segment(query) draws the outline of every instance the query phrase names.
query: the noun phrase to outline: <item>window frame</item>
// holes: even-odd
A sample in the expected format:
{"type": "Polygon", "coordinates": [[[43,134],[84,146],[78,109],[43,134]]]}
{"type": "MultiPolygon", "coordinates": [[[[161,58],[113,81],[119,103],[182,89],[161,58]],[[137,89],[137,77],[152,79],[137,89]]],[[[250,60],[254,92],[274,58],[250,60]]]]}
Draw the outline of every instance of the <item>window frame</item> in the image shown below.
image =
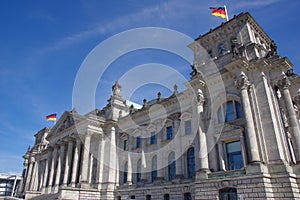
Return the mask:
{"type": "Polygon", "coordinates": [[[226,169],[229,170],[239,170],[243,168],[244,168],[244,159],[242,149],[242,145],[240,140],[235,140],[237,141],[226,142],[225,144],[226,158],[227,164],[226,169]],[[239,151],[229,152],[228,147],[229,144],[233,144],[234,143],[239,143],[239,151]],[[238,154],[241,158],[241,162],[240,163],[231,163],[231,161],[233,157],[233,156],[237,156],[238,154]],[[240,165],[240,167],[234,167],[238,164],[240,165]]]}

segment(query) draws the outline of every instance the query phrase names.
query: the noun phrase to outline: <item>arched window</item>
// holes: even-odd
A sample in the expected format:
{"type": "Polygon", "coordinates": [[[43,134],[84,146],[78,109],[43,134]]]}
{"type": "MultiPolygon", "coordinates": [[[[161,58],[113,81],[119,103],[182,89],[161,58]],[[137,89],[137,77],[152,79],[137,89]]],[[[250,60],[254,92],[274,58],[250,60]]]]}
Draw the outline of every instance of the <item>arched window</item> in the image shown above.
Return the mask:
{"type": "Polygon", "coordinates": [[[169,165],[168,166],[168,177],[169,181],[174,179],[176,174],[176,168],[175,153],[173,152],[171,152],[168,157],[168,161],[169,165]]]}
{"type": "Polygon", "coordinates": [[[152,164],[151,162],[152,166],[150,167],[152,167],[151,172],[151,180],[152,182],[156,180],[157,176],[157,156],[155,155],[152,159],[152,164]]]}
{"type": "Polygon", "coordinates": [[[218,110],[218,122],[221,123],[228,122],[236,119],[241,118],[243,117],[242,108],[240,103],[234,100],[224,103],[218,110]]]}
{"type": "Polygon", "coordinates": [[[187,154],[187,164],[188,174],[188,178],[193,178],[195,175],[196,168],[195,164],[195,160],[194,147],[192,147],[188,149],[187,154]]]}
{"type": "Polygon", "coordinates": [[[139,159],[137,163],[137,169],[136,178],[137,182],[140,182],[141,180],[141,159],[139,159]]]}
{"type": "Polygon", "coordinates": [[[128,162],[126,162],[124,166],[123,179],[123,183],[126,183],[127,182],[128,172],[128,162]]]}
{"type": "Polygon", "coordinates": [[[219,192],[219,196],[220,200],[235,200],[239,199],[237,197],[237,192],[236,188],[222,188],[224,189],[220,189],[219,192]]]}
{"type": "Polygon", "coordinates": [[[184,200],[192,200],[192,197],[190,192],[186,192],[185,194],[184,192],[184,200]]]}

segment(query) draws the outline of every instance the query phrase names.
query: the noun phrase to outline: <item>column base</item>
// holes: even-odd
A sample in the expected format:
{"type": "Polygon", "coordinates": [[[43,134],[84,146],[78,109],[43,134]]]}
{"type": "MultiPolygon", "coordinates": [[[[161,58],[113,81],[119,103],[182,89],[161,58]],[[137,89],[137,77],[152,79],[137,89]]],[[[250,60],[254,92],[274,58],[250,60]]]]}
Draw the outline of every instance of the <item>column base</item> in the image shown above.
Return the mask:
{"type": "Polygon", "coordinates": [[[53,193],[57,193],[59,189],[59,185],[55,185],[53,188],[53,193]]]}
{"type": "Polygon", "coordinates": [[[160,185],[164,183],[165,181],[164,177],[157,177],[153,183],[155,184],[153,185],[160,185]]]}
{"type": "Polygon", "coordinates": [[[196,172],[196,179],[208,179],[208,175],[210,172],[210,170],[208,169],[200,169],[200,170],[196,172]]]}
{"type": "Polygon", "coordinates": [[[265,172],[266,173],[268,171],[264,164],[263,164],[260,162],[251,162],[253,163],[249,163],[245,168],[246,172],[246,174],[261,174],[265,172]]]}
{"type": "Polygon", "coordinates": [[[81,182],[80,184],[80,188],[87,189],[91,188],[90,187],[90,184],[86,182],[81,182]]]}
{"type": "Polygon", "coordinates": [[[73,182],[69,185],[72,187],[76,187],[77,185],[77,184],[73,182]]]}

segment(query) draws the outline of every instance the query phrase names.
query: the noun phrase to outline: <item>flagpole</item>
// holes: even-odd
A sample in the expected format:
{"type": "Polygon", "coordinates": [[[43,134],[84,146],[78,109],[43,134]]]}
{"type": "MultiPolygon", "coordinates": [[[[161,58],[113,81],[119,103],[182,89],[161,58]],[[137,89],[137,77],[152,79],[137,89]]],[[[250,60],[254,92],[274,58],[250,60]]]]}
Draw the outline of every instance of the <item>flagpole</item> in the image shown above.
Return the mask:
{"type": "Polygon", "coordinates": [[[225,4],[224,6],[226,15],[226,19],[228,22],[229,18],[228,20],[228,14],[227,9],[225,4]]]}
{"type": "Polygon", "coordinates": [[[55,126],[57,118],[57,112],[56,113],[55,112],[56,116],[54,123],[54,127],[55,126]]]}

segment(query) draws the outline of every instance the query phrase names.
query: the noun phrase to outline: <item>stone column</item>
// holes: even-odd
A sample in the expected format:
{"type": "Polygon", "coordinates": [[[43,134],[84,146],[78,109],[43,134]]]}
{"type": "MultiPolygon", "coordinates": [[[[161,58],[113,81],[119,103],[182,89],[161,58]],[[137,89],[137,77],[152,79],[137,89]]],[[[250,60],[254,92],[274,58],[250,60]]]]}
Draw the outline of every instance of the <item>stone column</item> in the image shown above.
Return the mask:
{"type": "Polygon", "coordinates": [[[72,163],[71,164],[72,159],[73,147],[73,142],[71,138],[68,142],[68,148],[67,153],[65,158],[65,162],[64,166],[65,168],[63,180],[63,186],[66,186],[68,182],[68,179],[70,175],[70,171],[72,163]]]}
{"type": "Polygon", "coordinates": [[[93,163],[94,157],[92,153],[90,153],[89,156],[89,176],[88,183],[91,184],[92,182],[93,168],[93,163]]]}
{"type": "Polygon", "coordinates": [[[245,142],[244,137],[243,135],[240,135],[241,153],[242,151],[243,161],[243,166],[246,167],[247,163],[247,154],[245,142]]]}
{"type": "Polygon", "coordinates": [[[52,152],[50,148],[48,149],[47,158],[45,164],[44,177],[42,187],[42,192],[45,192],[45,190],[47,183],[47,179],[49,178],[48,175],[49,171],[49,167],[51,163],[51,156],[52,152]]]}
{"type": "Polygon", "coordinates": [[[97,164],[97,178],[96,176],[97,187],[100,191],[101,188],[101,185],[103,181],[103,167],[105,148],[105,141],[102,135],[100,137],[100,141],[99,141],[97,157],[98,157],[97,164]]]}
{"type": "Polygon", "coordinates": [[[73,188],[74,187],[76,186],[76,178],[79,165],[79,159],[81,148],[81,141],[79,137],[77,138],[76,139],[76,145],[74,153],[73,164],[71,180],[71,184],[73,188]]]}
{"type": "Polygon", "coordinates": [[[62,165],[61,165],[63,161],[63,159],[65,152],[65,146],[63,142],[60,145],[60,149],[58,153],[57,160],[56,175],[54,188],[54,192],[57,192],[60,184],[61,175],[62,169],[62,165]]]}
{"type": "MultiPolygon", "coordinates": [[[[50,172],[49,179],[48,188],[50,188],[54,185],[53,183],[54,175],[55,165],[57,158],[58,150],[57,148],[59,147],[55,146],[52,154],[52,159],[51,163],[50,172]]],[[[48,193],[50,191],[52,191],[48,189],[48,193]]]]}
{"type": "Polygon", "coordinates": [[[127,165],[128,163],[127,170],[127,184],[130,185],[132,184],[132,163],[130,153],[128,153],[128,161],[127,165]]]}
{"type": "Polygon", "coordinates": [[[244,72],[241,72],[240,76],[238,78],[236,83],[238,88],[241,90],[242,103],[244,112],[244,116],[246,123],[246,138],[248,143],[249,155],[250,156],[249,161],[251,163],[256,162],[260,162],[260,159],[258,149],[257,139],[254,125],[253,116],[249,99],[248,89],[250,85],[250,82],[244,72]]]}
{"type": "Polygon", "coordinates": [[[295,112],[294,107],[289,90],[290,82],[288,78],[284,73],[282,76],[282,79],[278,81],[278,84],[279,88],[282,92],[283,98],[285,103],[288,116],[289,128],[289,129],[291,133],[294,145],[296,159],[296,163],[300,163],[300,132],[299,123],[295,112]]]}
{"type": "Polygon", "coordinates": [[[199,171],[205,172],[205,173],[209,171],[208,153],[207,148],[207,142],[206,135],[202,130],[203,125],[202,120],[203,106],[205,99],[203,93],[204,92],[200,89],[199,88],[197,92],[196,107],[196,124],[198,124],[199,143],[199,152],[200,162],[199,167],[200,167],[199,171]]]}
{"type": "Polygon", "coordinates": [[[116,172],[117,162],[116,145],[116,138],[115,127],[111,127],[110,148],[110,152],[109,169],[109,182],[112,183],[116,182],[116,172]]]}
{"type": "Polygon", "coordinates": [[[32,181],[31,178],[32,180],[32,176],[33,160],[35,158],[31,157],[29,158],[28,169],[26,178],[25,191],[29,191],[30,189],[30,185],[32,181]]]}
{"type": "Polygon", "coordinates": [[[38,162],[36,159],[34,163],[33,162],[32,175],[30,187],[30,191],[37,191],[38,179],[38,162]]]}
{"type": "Polygon", "coordinates": [[[222,141],[218,141],[218,145],[219,161],[219,167],[221,171],[226,171],[225,163],[224,150],[223,143],[222,141]]]}
{"type": "Polygon", "coordinates": [[[18,190],[21,195],[23,193],[25,189],[24,186],[25,188],[26,179],[26,175],[28,167],[28,159],[24,157],[23,168],[22,175],[22,179],[19,186],[19,190],[18,190]]]}
{"type": "Polygon", "coordinates": [[[294,97],[294,102],[295,102],[297,107],[297,111],[296,116],[298,116],[298,122],[300,123],[299,119],[300,121],[300,89],[299,89],[295,98],[294,97]]]}
{"type": "Polygon", "coordinates": [[[84,188],[88,188],[89,186],[88,182],[89,168],[89,160],[90,148],[90,144],[91,136],[92,132],[88,131],[87,132],[85,136],[83,154],[82,160],[81,177],[81,187],[84,188]]]}

